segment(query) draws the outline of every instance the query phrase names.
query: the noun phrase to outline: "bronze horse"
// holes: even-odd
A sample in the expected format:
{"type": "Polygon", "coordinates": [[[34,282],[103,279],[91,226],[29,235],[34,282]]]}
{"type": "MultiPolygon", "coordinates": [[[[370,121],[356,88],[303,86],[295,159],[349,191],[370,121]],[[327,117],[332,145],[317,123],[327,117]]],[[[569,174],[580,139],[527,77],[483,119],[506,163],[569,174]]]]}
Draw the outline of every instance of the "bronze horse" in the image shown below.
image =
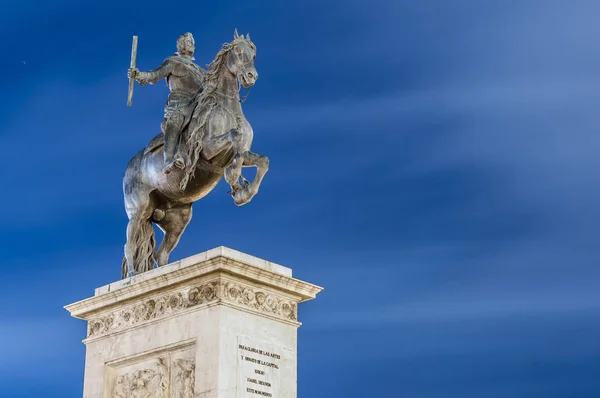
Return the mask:
{"type": "Polygon", "coordinates": [[[253,129],[243,114],[239,94],[239,85],[249,88],[254,85],[258,77],[254,64],[257,49],[249,36],[239,35],[236,30],[233,41],[224,45],[210,64],[204,78],[203,90],[198,96],[192,117],[187,127],[182,131],[179,149],[186,157],[188,163],[184,169],[175,169],[168,174],[161,172],[164,166],[162,141],[156,137],[133,157],[128,164],[123,179],[125,208],[129,221],[127,227],[127,239],[122,267],[122,279],[154,268],[154,262],[159,266],[167,264],[169,256],[192,218],[192,204],[212,191],[223,176],[231,188],[230,192],[235,204],[239,206],[246,204],[256,195],[269,166],[268,158],[250,151],[253,138],[253,129]],[[256,178],[250,183],[241,176],[241,167],[257,167],[256,178]],[[164,232],[164,237],[157,251],[153,222],[164,232]]]}

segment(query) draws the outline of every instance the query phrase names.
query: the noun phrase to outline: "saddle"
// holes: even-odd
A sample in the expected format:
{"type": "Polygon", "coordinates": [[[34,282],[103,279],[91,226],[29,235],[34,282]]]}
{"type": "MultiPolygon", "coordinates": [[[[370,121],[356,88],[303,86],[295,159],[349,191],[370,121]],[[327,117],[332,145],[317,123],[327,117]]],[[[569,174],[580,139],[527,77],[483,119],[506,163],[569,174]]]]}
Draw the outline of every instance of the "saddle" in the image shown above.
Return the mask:
{"type": "MultiPolygon", "coordinates": [[[[161,149],[164,145],[164,134],[161,132],[151,139],[144,149],[144,155],[150,153],[154,153],[161,149]]],[[[201,157],[199,158],[196,165],[205,170],[218,174],[222,174],[224,170],[224,167],[214,165],[201,157]]]]}

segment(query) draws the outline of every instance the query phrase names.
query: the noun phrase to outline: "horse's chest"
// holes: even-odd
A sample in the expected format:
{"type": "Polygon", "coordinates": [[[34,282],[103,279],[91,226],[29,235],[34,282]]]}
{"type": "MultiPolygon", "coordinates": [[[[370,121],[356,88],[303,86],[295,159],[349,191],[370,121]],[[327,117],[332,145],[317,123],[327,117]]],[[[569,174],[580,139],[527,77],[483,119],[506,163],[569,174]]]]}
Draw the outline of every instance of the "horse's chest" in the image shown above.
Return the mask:
{"type": "Polygon", "coordinates": [[[237,139],[242,149],[249,150],[253,139],[253,130],[250,124],[239,110],[232,110],[225,106],[216,106],[214,112],[208,115],[208,126],[209,126],[207,138],[211,137],[216,138],[224,134],[226,134],[234,130],[240,133],[237,139]]]}
{"type": "Polygon", "coordinates": [[[243,114],[235,113],[230,113],[228,120],[228,125],[225,130],[227,131],[236,130],[240,133],[241,146],[246,150],[249,150],[253,139],[253,130],[249,122],[244,118],[243,114]]]}
{"type": "Polygon", "coordinates": [[[246,150],[250,150],[253,138],[253,130],[249,122],[245,119],[243,119],[240,126],[241,139],[242,143],[242,147],[246,150]]]}

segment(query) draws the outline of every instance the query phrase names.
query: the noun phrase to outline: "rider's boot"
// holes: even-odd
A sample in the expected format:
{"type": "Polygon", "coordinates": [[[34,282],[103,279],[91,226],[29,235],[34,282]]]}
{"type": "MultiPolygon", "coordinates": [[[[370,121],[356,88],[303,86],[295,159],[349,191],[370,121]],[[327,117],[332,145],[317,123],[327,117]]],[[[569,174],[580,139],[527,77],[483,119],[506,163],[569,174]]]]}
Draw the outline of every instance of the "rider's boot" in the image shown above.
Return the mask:
{"type": "Polygon", "coordinates": [[[179,130],[177,124],[168,122],[164,124],[164,137],[165,141],[164,146],[164,161],[165,165],[162,171],[166,174],[170,173],[174,167],[181,169],[185,169],[185,162],[181,155],[177,154],[179,139],[179,130]]]}

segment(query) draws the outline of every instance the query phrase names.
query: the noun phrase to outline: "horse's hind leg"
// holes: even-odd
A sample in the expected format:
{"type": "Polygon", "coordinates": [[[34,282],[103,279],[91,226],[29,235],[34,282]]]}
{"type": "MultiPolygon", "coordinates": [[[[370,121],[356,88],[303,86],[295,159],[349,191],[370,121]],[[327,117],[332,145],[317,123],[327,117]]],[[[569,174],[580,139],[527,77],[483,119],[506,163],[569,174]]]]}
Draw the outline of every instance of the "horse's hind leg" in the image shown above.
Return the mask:
{"type": "Polygon", "coordinates": [[[169,256],[178,243],[182,234],[192,218],[192,204],[186,204],[166,210],[163,218],[159,221],[157,221],[158,226],[165,234],[160,246],[155,255],[156,262],[159,267],[168,264],[169,256]]]}
{"type": "Polygon", "coordinates": [[[123,269],[123,278],[131,276],[152,269],[154,264],[155,233],[150,218],[153,212],[153,204],[148,193],[133,192],[129,191],[125,197],[126,209],[129,220],[127,227],[127,241],[125,245],[125,257],[123,269]]]}

